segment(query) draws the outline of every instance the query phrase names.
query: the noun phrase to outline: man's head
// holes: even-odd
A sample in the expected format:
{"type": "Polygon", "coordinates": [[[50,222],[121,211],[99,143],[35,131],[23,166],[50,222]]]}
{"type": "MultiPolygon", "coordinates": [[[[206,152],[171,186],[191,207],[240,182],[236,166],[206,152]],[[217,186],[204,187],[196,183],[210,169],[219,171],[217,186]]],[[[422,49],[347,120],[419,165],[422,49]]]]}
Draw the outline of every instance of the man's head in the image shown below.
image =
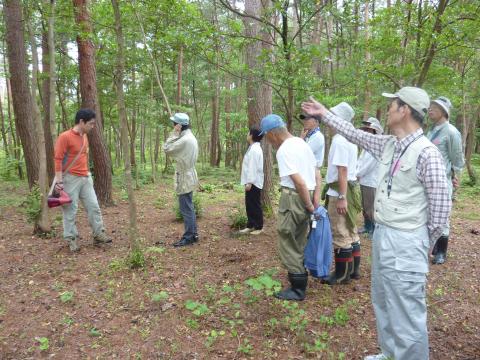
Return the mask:
{"type": "Polygon", "coordinates": [[[261,135],[265,136],[267,142],[276,148],[278,148],[288,136],[289,133],[285,126],[283,119],[279,116],[275,114],[269,114],[262,119],[260,125],[261,135]]]}
{"type": "Polygon", "coordinates": [[[188,114],[182,113],[175,113],[174,115],[170,117],[170,119],[175,125],[178,124],[183,125],[181,126],[189,125],[189,121],[190,122],[188,114]]]}
{"type": "Polygon", "coordinates": [[[391,99],[388,106],[387,119],[387,125],[393,130],[401,127],[408,123],[416,123],[416,125],[422,125],[430,104],[430,100],[428,94],[423,89],[415,87],[404,87],[394,94],[388,93],[382,93],[383,96],[391,99]]]}
{"type": "Polygon", "coordinates": [[[261,134],[261,130],[256,127],[251,127],[247,136],[247,141],[254,143],[255,142],[260,142],[262,139],[263,138],[263,134],[261,134]]]}
{"type": "MultiPolygon", "coordinates": [[[[335,115],[339,117],[343,120],[351,123],[355,115],[355,113],[353,109],[349,104],[345,102],[341,102],[329,110],[335,115]]],[[[330,127],[330,133],[335,134],[336,132],[334,128],[330,127]]]]}
{"type": "Polygon", "coordinates": [[[317,119],[307,114],[300,114],[299,117],[302,120],[304,129],[307,130],[312,130],[318,127],[319,124],[317,119]]]}
{"type": "Polygon", "coordinates": [[[75,126],[83,133],[88,133],[94,128],[95,124],[95,119],[96,115],[94,111],[90,109],[81,109],[77,111],[75,118],[75,126]]]}
{"type": "Polygon", "coordinates": [[[360,128],[361,130],[374,134],[383,134],[383,128],[381,125],[379,120],[373,117],[371,117],[366,120],[362,121],[362,125],[360,128]]]}
{"type": "Polygon", "coordinates": [[[437,123],[444,119],[447,120],[449,119],[452,105],[449,99],[445,97],[441,96],[431,102],[428,110],[428,114],[431,120],[435,123],[437,123]]]}

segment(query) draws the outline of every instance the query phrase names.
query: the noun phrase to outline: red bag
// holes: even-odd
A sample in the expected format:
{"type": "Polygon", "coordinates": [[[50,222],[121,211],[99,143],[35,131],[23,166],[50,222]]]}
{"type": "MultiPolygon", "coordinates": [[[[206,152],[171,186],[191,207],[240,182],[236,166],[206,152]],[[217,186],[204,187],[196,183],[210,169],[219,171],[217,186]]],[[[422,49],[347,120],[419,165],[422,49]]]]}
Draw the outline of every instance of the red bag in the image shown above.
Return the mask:
{"type": "Polygon", "coordinates": [[[49,208],[57,207],[62,205],[71,203],[72,201],[68,194],[65,191],[61,190],[59,192],[55,191],[50,196],[49,194],[47,202],[49,208]]]}

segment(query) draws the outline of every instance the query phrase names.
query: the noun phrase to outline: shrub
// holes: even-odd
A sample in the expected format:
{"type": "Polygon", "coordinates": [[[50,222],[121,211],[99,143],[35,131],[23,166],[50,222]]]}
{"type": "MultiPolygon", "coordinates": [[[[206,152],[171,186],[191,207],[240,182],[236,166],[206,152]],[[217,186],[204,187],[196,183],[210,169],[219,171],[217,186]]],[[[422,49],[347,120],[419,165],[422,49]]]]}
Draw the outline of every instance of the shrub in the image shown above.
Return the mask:
{"type": "Polygon", "coordinates": [[[246,209],[241,209],[237,208],[231,212],[229,216],[231,222],[230,226],[234,229],[241,229],[246,227],[248,220],[245,210],[246,209]]]}
{"type": "Polygon", "coordinates": [[[28,222],[32,223],[36,223],[41,213],[41,195],[39,187],[35,185],[27,196],[24,202],[24,207],[27,217],[28,222]]]}

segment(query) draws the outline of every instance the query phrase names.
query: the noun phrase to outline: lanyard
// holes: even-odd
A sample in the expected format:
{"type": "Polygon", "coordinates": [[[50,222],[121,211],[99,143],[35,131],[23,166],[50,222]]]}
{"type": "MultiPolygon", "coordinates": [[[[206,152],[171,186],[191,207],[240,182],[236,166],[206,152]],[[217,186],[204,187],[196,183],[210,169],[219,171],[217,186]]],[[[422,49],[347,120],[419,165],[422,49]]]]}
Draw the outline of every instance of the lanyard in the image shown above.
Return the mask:
{"type": "Polygon", "coordinates": [[[410,145],[412,144],[421,137],[424,135],[422,134],[421,134],[411,141],[403,150],[398,158],[394,164],[395,151],[393,155],[390,166],[388,183],[387,184],[387,195],[389,199],[393,182],[393,176],[401,158],[404,154],[410,145]]]}
{"type": "Polygon", "coordinates": [[[307,134],[305,138],[305,140],[307,140],[317,132],[321,131],[320,130],[318,126],[317,128],[310,130],[307,134]]]}

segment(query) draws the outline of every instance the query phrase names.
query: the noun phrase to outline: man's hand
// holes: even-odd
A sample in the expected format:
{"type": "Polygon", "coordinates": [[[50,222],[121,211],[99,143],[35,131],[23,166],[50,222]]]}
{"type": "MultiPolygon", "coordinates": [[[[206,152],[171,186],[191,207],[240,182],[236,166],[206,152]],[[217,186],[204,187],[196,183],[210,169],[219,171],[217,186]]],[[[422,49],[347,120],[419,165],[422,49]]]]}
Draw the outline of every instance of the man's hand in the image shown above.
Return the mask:
{"type": "Polygon", "coordinates": [[[308,133],[308,129],[302,129],[301,134],[300,132],[300,137],[301,139],[305,139],[305,138],[308,133]]]}
{"type": "Polygon", "coordinates": [[[245,184],[245,191],[249,192],[251,190],[252,186],[252,184],[248,183],[250,184],[245,184]]]}
{"type": "Polygon", "coordinates": [[[308,204],[310,205],[306,207],[306,210],[311,213],[314,213],[315,209],[315,206],[312,204],[308,204]]]}
{"type": "Polygon", "coordinates": [[[63,182],[56,182],[56,183],[54,187],[54,188],[56,191],[60,191],[64,189],[63,182]]]}
{"type": "Polygon", "coordinates": [[[316,117],[320,116],[321,117],[326,115],[327,114],[327,110],[322,104],[317,101],[312,97],[311,98],[310,96],[309,101],[305,102],[302,103],[301,107],[303,112],[311,116],[316,117]]]}
{"type": "Polygon", "coordinates": [[[181,124],[176,124],[174,127],[174,132],[177,136],[180,135],[182,126],[181,124]]]}
{"type": "Polygon", "coordinates": [[[455,175],[452,180],[452,184],[454,188],[454,189],[458,189],[460,185],[458,177],[455,175]]]}
{"type": "Polygon", "coordinates": [[[346,215],[347,213],[347,205],[348,207],[347,200],[345,199],[338,199],[336,205],[337,213],[340,215],[346,215]]]}

